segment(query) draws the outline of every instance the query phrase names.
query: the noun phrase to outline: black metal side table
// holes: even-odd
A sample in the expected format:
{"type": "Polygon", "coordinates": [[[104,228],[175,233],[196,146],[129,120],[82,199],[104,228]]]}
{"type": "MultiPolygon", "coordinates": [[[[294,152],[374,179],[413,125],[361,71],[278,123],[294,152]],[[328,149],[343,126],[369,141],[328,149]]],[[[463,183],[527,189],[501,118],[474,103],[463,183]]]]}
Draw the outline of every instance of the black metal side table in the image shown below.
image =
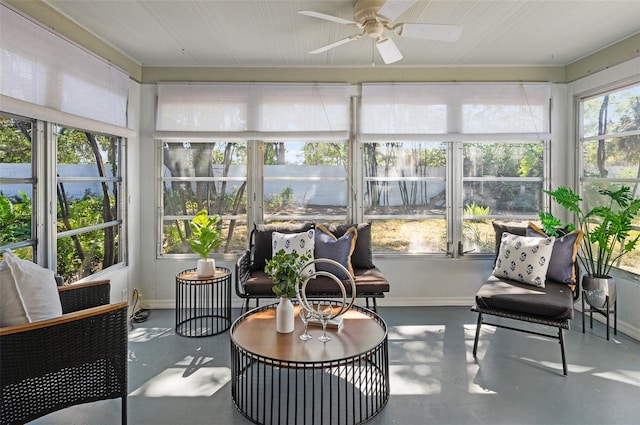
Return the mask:
{"type": "Polygon", "coordinates": [[[202,337],[215,335],[228,330],[231,324],[231,271],[223,267],[217,267],[214,277],[200,278],[196,275],[196,269],[185,270],[176,275],[176,333],[182,336],[191,337],[202,337]]]}

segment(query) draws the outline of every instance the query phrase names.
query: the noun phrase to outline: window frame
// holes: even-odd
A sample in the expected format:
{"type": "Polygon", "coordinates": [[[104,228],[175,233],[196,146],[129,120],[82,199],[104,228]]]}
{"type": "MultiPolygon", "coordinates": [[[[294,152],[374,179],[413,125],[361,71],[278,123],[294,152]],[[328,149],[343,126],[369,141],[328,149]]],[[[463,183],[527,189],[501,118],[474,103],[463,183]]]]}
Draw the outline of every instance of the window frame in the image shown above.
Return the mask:
{"type": "Polygon", "coordinates": [[[41,155],[39,155],[42,123],[35,119],[0,111],[0,115],[8,118],[27,122],[31,124],[31,173],[30,177],[20,177],[16,178],[8,177],[0,178],[0,185],[9,184],[23,184],[31,186],[30,201],[31,199],[31,235],[30,239],[1,246],[2,250],[10,249],[12,250],[22,248],[31,247],[32,251],[32,257],[31,261],[38,262],[42,252],[39,248],[40,240],[38,229],[38,219],[41,215],[40,209],[43,204],[41,198],[43,190],[39,190],[38,171],[42,169],[41,162],[41,155]]]}
{"type": "MultiPolygon", "coordinates": [[[[164,232],[164,225],[165,221],[190,220],[196,215],[165,215],[164,186],[167,182],[217,182],[222,181],[239,183],[246,182],[245,195],[247,202],[246,209],[248,214],[220,214],[221,221],[238,220],[246,220],[248,230],[253,225],[250,221],[250,194],[251,187],[250,172],[251,168],[249,164],[252,150],[250,141],[239,138],[227,138],[223,140],[212,138],[200,139],[185,137],[179,140],[171,138],[155,138],[157,156],[156,167],[156,174],[159,186],[156,191],[157,213],[156,259],[177,259],[200,258],[194,252],[176,253],[163,252],[164,232]],[[245,178],[237,177],[218,177],[214,176],[208,177],[165,177],[163,173],[164,160],[163,151],[165,143],[178,144],[186,142],[192,144],[227,143],[244,143],[246,150],[245,178]]],[[[230,258],[238,253],[233,251],[228,253],[221,252],[212,254],[214,258],[230,258]]],[[[210,215],[219,214],[215,211],[209,211],[210,215]]]]}
{"type": "MultiPolygon", "coordinates": [[[[585,185],[603,182],[625,184],[640,184],[640,177],[635,178],[605,177],[585,177],[585,170],[584,147],[586,143],[603,139],[608,140],[620,137],[636,136],[640,136],[640,129],[621,133],[608,133],[597,135],[584,136],[583,118],[584,116],[584,102],[613,93],[622,91],[628,88],[638,88],[640,91],[640,79],[636,77],[616,82],[574,95],[574,111],[575,135],[574,139],[576,168],[575,182],[576,180],[576,193],[580,196],[584,198],[585,192],[585,185]]],[[[640,274],[631,270],[614,265],[612,270],[623,275],[633,278],[637,278],[640,274]]],[[[640,231],[640,225],[634,225],[633,230],[640,231]]],[[[640,247],[636,247],[636,251],[640,250],[640,247]]]]}
{"type": "Polygon", "coordinates": [[[114,258],[114,263],[110,265],[85,276],[81,276],[78,281],[104,272],[111,268],[117,268],[127,264],[128,254],[128,242],[126,220],[127,215],[126,202],[127,197],[126,174],[126,148],[127,138],[118,135],[103,133],[95,131],[52,123],[48,123],[48,138],[51,142],[50,144],[54,147],[49,157],[50,182],[54,182],[48,186],[50,203],[54,206],[49,217],[49,227],[53,235],[50,243],[49,262],[54,270],[58,271],[58,243],[60,239],[102,230],[109,228],[115,228],[117,238],[114,242],[114,246],[117,247],[117,258],[114,258]],[[59,163],[58,158],[59,149],[58,134],[62,128],[80,132],[86,132],[115,139],[118,145],[117,150],[117,163],[115,176],[95,177],[60,177],[57,171],[59,163]],[[117,197],[115,201],[115,206],[116,217],[110,221],[60,232],[57,231],[58,218],[57,213],[58,205],[57,188],[59,183],[100,183],[117,184],[117,197]]]}

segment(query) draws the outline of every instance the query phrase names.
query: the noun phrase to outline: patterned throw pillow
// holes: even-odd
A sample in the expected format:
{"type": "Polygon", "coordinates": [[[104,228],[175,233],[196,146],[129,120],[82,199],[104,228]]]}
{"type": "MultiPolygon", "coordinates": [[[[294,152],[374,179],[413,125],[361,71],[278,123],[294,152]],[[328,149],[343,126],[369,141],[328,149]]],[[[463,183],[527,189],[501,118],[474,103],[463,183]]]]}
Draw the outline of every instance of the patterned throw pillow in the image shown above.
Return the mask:
{"type": "Polygon", "coordinates": [[[506,278],[528,284],[543,288],[545,287],[546,276],[555,240],[554,236],[543,238],[518,236],[504,231],[499,252],[493,272],[496,277],[506,278]]]}
{"type": "MultiPolygon", "coordinates": [[[[305,232],[288,234],[282,233],[275,231],[272,234],[272,256],[282,249],[287,253],[295,252],[302,256],[303,255],[307,256],[309,262],[314,259],[315,233],[314,229],[310,229],[305,232]]],[[[316,273],[315,264],[311,264],[303,269],[302,273],[305,277],[316,273]]]]}

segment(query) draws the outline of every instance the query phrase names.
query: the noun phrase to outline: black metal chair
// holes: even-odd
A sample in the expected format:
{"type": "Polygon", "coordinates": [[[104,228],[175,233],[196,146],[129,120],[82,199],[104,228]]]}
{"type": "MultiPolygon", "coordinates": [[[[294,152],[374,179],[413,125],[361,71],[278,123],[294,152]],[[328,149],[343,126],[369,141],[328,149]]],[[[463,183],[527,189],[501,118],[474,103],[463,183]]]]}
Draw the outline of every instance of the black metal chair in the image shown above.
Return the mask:
{"type": "MultiPolygon", "coordinates": [[[[570,285],[547,280],[545,288],[539,288],[531,285],[523,284],[513,280],[491,276],[475,295],[475,303],[471,310],[478,313],[478,318],[473,350],[474,357],[476,356],[481,328],[483,324],[505,329],[527,333],[558,340],[560,344],[564,376],[568,374],[565,351],[563,330],[568,330],[574,314],[573,305],[580,295],[579,280],[579,268],[575,265],[576,285],[570,285]],[[500,323],[489,323],[484,320],[484,316],[493,316],[548,326],[558,330],[555,334],[539,332],[523,328],[510,326],[500,323]]],[[[503,231],[524,236],[526,231],[526,227],[518,226],[511,226],[501,227],[494,225],[496,229],[496,255],[503,231]]]]}
{"type": "Polygon", "coordinates": [[[106,280],[58,287],[63,313],[60,317],[22,325],[0,328],[0,424],[16,424],[25,423],[55,411],[74,405],[106,399],[122,398],[121,422],[126,425],[127,415],[127,303],[109,304],[110,281],[106,280]]]}

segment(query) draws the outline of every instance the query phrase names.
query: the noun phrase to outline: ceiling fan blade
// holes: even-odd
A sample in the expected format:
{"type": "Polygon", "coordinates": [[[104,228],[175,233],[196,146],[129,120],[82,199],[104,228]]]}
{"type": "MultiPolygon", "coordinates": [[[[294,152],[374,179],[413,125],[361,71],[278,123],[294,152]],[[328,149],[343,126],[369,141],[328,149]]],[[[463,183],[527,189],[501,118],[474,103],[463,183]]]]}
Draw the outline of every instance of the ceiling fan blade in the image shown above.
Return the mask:
{"type": "Polygon", "coordinates": [[[342,45],[354,40],[361,38],[361,34],[356,34],[356,35],[345,38],[329,44],[325,46],[319,48],[315,50],[309,52],[309,54],[318,54],[342,45]]]}
{"type": "Polygon", "coordinates": [[[297,13],[304,15],[321,19],[339,23],[347,25],[356,25],[356,23],[350,20],[345,19],[326,14],[320,12],[305,10],[301,10],[297,13]]]}
{"type": "Polygon", "coordinates": [[[407,23],[403,24],[399,24],[393,27],[394,32],[403,37],[407,37],[451,42],[457,41],[460,37],[462,32],[462,27],[457,25],[426,24],[414,23],[407,23]]]}
{"type": "Polygon", "coordinates": [[[416,0],[387,0],[380,8],[378,11],[378,15],[381,15],[389,19],[390,22],[395,20],[397,18],[414,4],[418,1],[416,0]]]}
{"type": "Polygon", "coordinates": [[[383,38],[376,41],[376,46],[385,64],[390,64],[398,61],[402,59],[403,57],[401,53],[392,39],[388,38],[383,38]]]}

